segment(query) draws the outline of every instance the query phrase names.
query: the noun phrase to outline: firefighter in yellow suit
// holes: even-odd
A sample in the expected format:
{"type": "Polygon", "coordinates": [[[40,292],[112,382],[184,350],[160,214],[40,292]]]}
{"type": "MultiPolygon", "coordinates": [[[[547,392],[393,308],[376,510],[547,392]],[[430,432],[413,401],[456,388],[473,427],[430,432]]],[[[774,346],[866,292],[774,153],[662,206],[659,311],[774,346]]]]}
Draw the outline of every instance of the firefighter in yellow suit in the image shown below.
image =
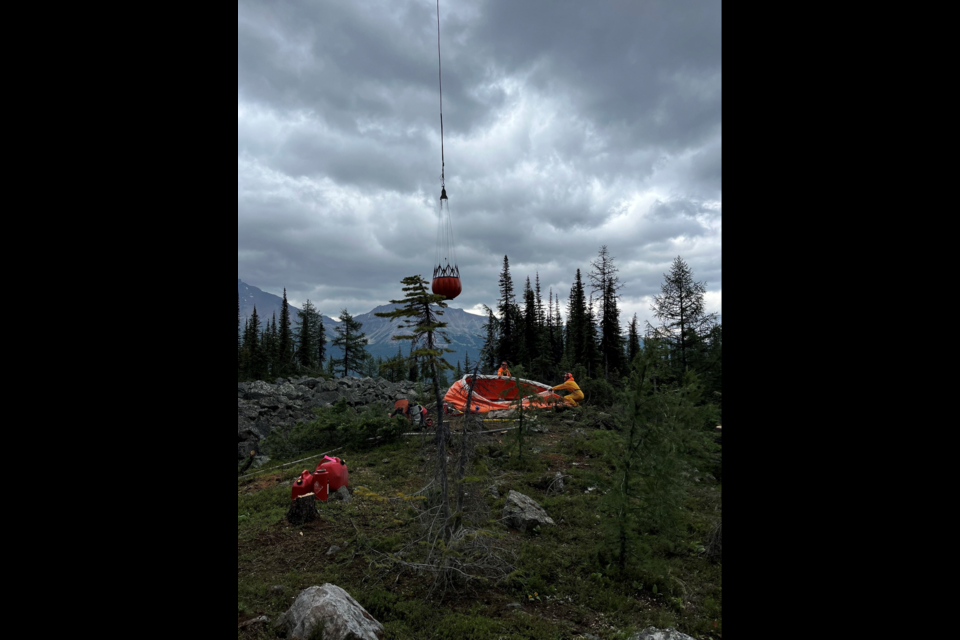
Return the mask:
{"type": "Polygon", "coordinates": [[[564,398],[565,402],[572,407],[579,407],[578,403],[583,401],[585,397],[582,391],[575,381],[574,376],[570,373],[565,374],[565,384],[553,388],[554,391],[566,390],[564,391],[572,392],[564,398]]]}

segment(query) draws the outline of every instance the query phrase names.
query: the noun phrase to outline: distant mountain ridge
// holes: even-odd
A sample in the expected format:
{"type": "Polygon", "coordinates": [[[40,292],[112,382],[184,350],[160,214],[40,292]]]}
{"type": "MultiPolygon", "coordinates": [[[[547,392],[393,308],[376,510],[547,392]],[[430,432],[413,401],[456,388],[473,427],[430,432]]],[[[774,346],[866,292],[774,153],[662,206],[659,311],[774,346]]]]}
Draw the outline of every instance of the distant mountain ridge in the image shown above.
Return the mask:
{"type": "MultiPolygon", "coordinates": [[[[447,361],[456,366],[457,362],[464,364],[468,354],[472,363],[477,361],[485,339],[487,318],[469,313],[461,309],[447,308],[441,320],[449,325],[446,331],[450,339],[449,347],[457,353],[447,355],[447,361]]],[[[401,346],[404,353],[409,352],[409,343],[401,343],[391,340],[394,336],[406,333],[397,328],[398,321],[391,323],[389,319],[378,318],[373,314],[391,312],[399,305],[383,305],[365,314],[354,315],[354,319],[363,325],[362,331],[366,334],[368,341],[368,350],[373,356],[387,358],[396,355],[401,346]]],[[[238,279],[238,293],[240,300],[240,311],[241,325],[250,317],[255,306],[260,318],[265,321],[271,319],[274,313],[279,317],[283,298],[261,290],[238,279]]],[[[337,357],[343,354],[330,346],[335,330],[341,323],[324,315],[323,320],[326,332],[328,352],[337,357]]],[[[290,306],[292,323],[297,324],[297,308],[290,306]]]]}
{"type": "MultiPolygon", "coordinates": [[[[238,278],[238,289],[241,324],[245,323],[252,314],[254,307],[262,321],[269,320],[275,314],[279,317],[282,305],[282,298],[278,296],[264,292],[260,289],[246,284],[238,278]]],[[[296,313],[292,308],[291,310],[292,315],[296,313]]]]}

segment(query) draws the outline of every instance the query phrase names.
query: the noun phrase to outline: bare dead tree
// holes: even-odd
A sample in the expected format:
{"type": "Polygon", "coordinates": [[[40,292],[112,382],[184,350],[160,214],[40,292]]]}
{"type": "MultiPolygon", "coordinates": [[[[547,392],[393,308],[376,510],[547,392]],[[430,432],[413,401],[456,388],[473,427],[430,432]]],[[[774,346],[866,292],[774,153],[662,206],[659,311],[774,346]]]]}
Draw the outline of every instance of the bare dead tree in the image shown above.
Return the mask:
{"type": "Polygon", "coordinates": [[[714,562],[722,562],[722,519],[715,526],[710,535],[706,548],[705,555],[714,562]]]}
{"type": "MultiPolygon", "coordinates": [[[[484,512],[486,504],[475,485],[465,483],[479,434],[483,430],[479,418],[467,409],[453,483],[457,490],[456,513],[450,514],[449,478],[447,472],[447,437],[442,428],[437,431],[437,464],[434,476],[429,485],[413,496],[404,499],[417,500],[424,503],[419,515],[420,533],[396,554],[373,552],[379,560],[371,568],[381,573],[382,579],[389,575],[409,573],[418,576],[430,575],[434,578],[427,597],[438,595],[442,598],[474,589],[476,585],[495,584],[507,578],[514,569],[510,561],[511,551],[498,545],[502,535],[479,528],[479,523],[489,521],[484,512]]],[[[480,367],[474,371],[467,407],[472,401],[473,391],[480,367]]],[[[438,414],[442,414],[442,403],[438,402],[438,414]]]]}
{"type": "Polygon", "coordinates": [[[475,442],[472,432],[480,431],[478,423],[479,418],[471,410],[473,396],[479,370],[479,363],[474,370],[467,399],[466,410],[461,441],[461,447],[456,477],[458,491],[456,511],[456,519],[453,526],[454,534],[463,527],[464,502],[466,491],[464,484],[468,463],[473,457],[475,442]]]}

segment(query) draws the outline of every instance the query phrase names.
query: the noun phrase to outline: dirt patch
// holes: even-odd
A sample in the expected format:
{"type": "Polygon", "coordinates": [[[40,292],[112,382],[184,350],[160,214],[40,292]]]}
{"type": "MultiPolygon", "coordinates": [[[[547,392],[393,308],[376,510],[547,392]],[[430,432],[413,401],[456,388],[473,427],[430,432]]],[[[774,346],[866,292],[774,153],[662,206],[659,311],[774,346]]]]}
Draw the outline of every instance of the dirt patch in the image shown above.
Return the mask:
{"type": "Polygon", "coordinates": [[[244,494],[249,495],[273,488],[279,485],[290,482],[278,474],[271,474],[253,480],[246,484],[238,485],[238,494],[244,494]]]}

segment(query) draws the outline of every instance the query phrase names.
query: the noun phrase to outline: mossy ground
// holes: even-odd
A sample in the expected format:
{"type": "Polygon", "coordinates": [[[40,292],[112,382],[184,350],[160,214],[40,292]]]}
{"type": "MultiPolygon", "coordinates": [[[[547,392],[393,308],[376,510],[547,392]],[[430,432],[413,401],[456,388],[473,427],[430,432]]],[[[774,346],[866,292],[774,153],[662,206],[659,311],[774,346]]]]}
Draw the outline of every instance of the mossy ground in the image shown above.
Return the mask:
{"type": "MultiPolygon", "coordinates": [[[[540,412],[537,423],[549,432],[527,434],[524,461],[520,462],[514,432],[485,438],[478,448],[478,488],[497,484],[503,497],[512,488],[539,501],[559,526],[524,535],[496,524],[505,503],[481,491],[490,522],[487,528],[501,536],[498,545],[508,550],[516,570],[503,584],[484,586],[443,598],[425,599],[431,578],[385,571],[378,565],[379,553],[392,553],[417,534],[414,505],[402,499],[384,502],[356,495],[351,505],[332,501],[321,506],[321,519],[298,529],[285,522],[292,480],[311,463],[238,483],[238,624],[262,614],[276,620],[303,589],[331,582],[345,589],[387,628],[386,638],[399,640],[574,639],[590,633],[605,640],[622,638],[649,626],[676,628],[696,638],[722,638],[722,567],[703,557],[702,548],[720,515],[722,496],[719,467],[719,455],[696,461],[705,479],[691,478],[680,539],[643,538],[625,575],[613,567],[609,541],[611,519],[603,513],[603,494],[611,488],[613,472],[603,456],[616,436],[613,432],[585,429],[586,437],[574,433],[587,422],[583,414],[540,412]],[[559,471],[569,477],[565,494],[548,497],[536,486],[545,474],[559,471]],[[342,549],[335,557],[326,555],[334,544],[342,549]]],[[[433,471],[436,449],[419,438],[410,439],[361,453],[339,452],[349,462],[352,487],[365,487],[383,498],[420,491],[433,471]]],[[[258,625],[238,632],[238,638],[275,638],[273,630],[258,625]]]]}

